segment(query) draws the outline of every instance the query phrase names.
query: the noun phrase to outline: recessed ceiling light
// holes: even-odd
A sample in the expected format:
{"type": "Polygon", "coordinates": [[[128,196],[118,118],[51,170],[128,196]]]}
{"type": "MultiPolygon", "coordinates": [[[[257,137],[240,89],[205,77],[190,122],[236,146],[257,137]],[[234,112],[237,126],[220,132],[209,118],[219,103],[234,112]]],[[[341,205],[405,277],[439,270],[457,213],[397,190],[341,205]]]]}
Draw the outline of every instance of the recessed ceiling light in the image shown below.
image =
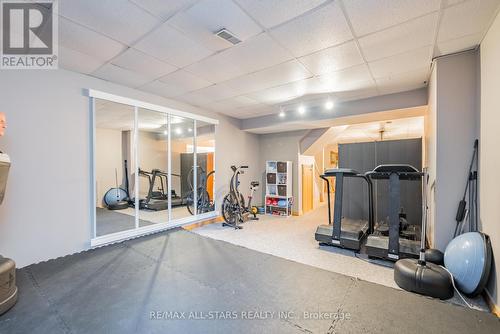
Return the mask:
{"type": "Polygon", "coordinates": [[[306,110],[305,106],[301,105],[298,107],[298,111],[300,114],[304,114],[306,111],[306,110]]]}
{"type": "Polygon", "coordinates": [[[329,100],[326,101],[325,106],[324,106],[326,110],[332,110],[334,106],[334,102],[333,101],[329,99],[329,100]]]}
{"type": "Polygon", "coordinates": [[[284,111],[282,109],[279,114],[279,117],[284,118],[286,115],[284,111]]]}
{"type": "Polygon", "coordinates": [[[165,129],[163,132],[164,135],[167,135],[168,133],[167,129],[166,131],[165,129]]]}
{"type": "Polygon", "coordinates": [[[192,132],[193,131],[192,128],[188,128],[188,132],[192,132]]]}
{"type": "Polygon", "coordinates": [[[180,128],[176,128],[175,132],[176,130],[176,134],[180,134],[178,135],[182,134],[182,129],[180,128]]]}

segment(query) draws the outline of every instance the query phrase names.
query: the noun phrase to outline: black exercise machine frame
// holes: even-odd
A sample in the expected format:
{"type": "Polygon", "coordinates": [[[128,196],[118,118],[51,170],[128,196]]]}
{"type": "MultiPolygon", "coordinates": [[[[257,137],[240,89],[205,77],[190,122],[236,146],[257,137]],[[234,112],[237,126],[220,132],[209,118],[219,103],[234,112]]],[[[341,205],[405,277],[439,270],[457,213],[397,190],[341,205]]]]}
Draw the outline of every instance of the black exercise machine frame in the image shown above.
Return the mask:
{"type": "MultiPolygon", "coordinates": [[[[389,165],[379,165],[372,171],[365,173],[365,176],[373,180],[389,179],[389,240],[387,252],[387,259],[396,260],[400,258],[400,248],[399,217],[401,201],[401,180],[408,180],[412,181],[421,180],[425,174],[419,171],[410,165],[400,164],[393,164],[389,165]],[[401,168],[400,170],[395,170],[396,167],[401,168]]],[[[418,258],[418,253],[414,255],[418,258]]]]}
{"type": "Polygon", "coordinates": [[[328,214],[328,219],[329,225],[332,225],[332,238],[331,243],[334,245],[343,247],[341,240],[341,235],[342,213],[343,181],[344,177],[349,177],[360,178],[366,181],[368,185],[369,213],[368,222],[368,228],[367,235],[372,234],[374,227],[373,193],[373,185],[370,178],[352,169],[342,168],[335,168],[333,175],[320,174],[320,178],[327,182],[328,214]],[[334,217],[332,222],[331,206],[330,183],[328,178],[333,176],[335,177],[335,190],[334,217]]]}

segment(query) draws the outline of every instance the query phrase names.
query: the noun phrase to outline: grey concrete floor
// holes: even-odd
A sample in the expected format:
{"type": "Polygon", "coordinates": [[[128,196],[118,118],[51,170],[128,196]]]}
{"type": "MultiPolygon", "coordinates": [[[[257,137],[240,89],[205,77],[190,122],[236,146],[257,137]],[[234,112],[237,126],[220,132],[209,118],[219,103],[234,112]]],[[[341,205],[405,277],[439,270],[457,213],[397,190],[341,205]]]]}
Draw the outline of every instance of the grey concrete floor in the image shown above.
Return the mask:
{"type": "Polygon", "coordinates": [[[272,333],[500,333],[500,321],[491,314],[472,310],[328,271],[205,237],[183,230],[173,230],[29,266],[18,271],[19,301],[12,310],[0,317],[0,333],[272,333]]]}

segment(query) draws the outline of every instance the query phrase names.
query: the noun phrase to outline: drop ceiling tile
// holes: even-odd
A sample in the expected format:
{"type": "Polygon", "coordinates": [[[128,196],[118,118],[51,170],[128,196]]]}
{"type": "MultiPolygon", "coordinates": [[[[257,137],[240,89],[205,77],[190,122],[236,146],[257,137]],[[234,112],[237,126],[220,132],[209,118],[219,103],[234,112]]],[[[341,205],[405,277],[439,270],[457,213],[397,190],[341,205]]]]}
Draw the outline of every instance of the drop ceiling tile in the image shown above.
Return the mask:
{"type": "Polygon", "coordinates": [[[427,66],[416,70],[398,74],[392,75],[387,77],[381,78],[376,79],[377,86],[380,94],[390,94],[398,92],[405,91],[425,87],[429,78],[430,70],[427,66]]]}
{"type": "Polygon", "coordinates": [[[471,0],[445,9],[441,20],[440,29],[438,35],[438,41],[440,42],[486,31],[495,15],[500,4],[499,0],[471,0]]]}
{"type": "Polygon", "coordinates": [[[292,60],[251,74],[241,76],[224,82],[225,84],[241,94],[244,94],[260,90],[271,87],[282,85],[287,83],[304,79],[312,76],[312,74],[301,64],[296,60],[292,60]]]}
{"type": "Polygon", "coordinates": [[[341,45],[332,47],[309,55],[304,57],[299,58],[299,61],[307,67],[313,74],[317,75],[326,73],[357,65],[362,64],[364,61],[355,42],[351,41],[341,45]]]}
{"type": "Polygon", "coordinates": [[[177,100],[196,106],[203,108],[206,108],[206,106],[211,104],[211,103],[215,102],[215,99],[208,97],[207,96],[203,94],[199,94],[195,91],[191,92],[175,97],[175,100],[177,100]]]}
{"type": "Polygon", "coordinates": [[[436,12],[422,17],[364,37],[359,39],[360,46],[367,61],[371,61],[391,56],[433,44],[438,20],[438,13],[436,12]]]}
{"type": "Polygon", "coordinates": [[[371,76],[368,68],[366,64],[362,64],[338,71],[325,74],[318,77],[323,86],[326,91],[324,92],[336,92],[341,91],[358,89],[365,88],[373,84],[373,80],[371,76]]]}
{"type": "Polygon", "coordinates": [[[344,15],[337,1],[333,2],[301,17],[293,20],[270,31],[271,34],[297,57],[305,55],[352,39],[353,37],[344,15]]]}
{"type": "Polygon", "coordinates": [[[193,92],[197,94],[213,101],[217,101],[226,99],[240,95],[238,93],[223,83],[220,84],[216,84],[203,88],[197,90],[193,92]]]}
{"type": "Polygon", "coordinates": [[[166,97],[168,98],[172,96],[170,92],[171,92],[171,86],[168,85],[158,80],[157,80],[150,82],[138,88],[138,89],[161,96],[166,97]]]}
{"type": "Polygon", "coordinates": [[[306,79],[280,86],[252,93],[246,95],[260,102],[267,104],[273,104],[282,103],[309,94],[316,94],[328,92],[328,88],[317,78],[309,78],[311,79],[306,79]]]}
{"type": "Polygon", "coordinates": [[[407,72],[425,67],[429,68],[431,63],[432,51],[432,47],[429,46],[394,56],[389,57],[372,62],[368,64],[375,78],[387,77],[395,74],[407,72]]]}
{"type": "Polygon", "coordinates": [[[165,23],[146,36],[135,45],[134,48],[180,68],[193,63],[210,55],[212,52],[190,39],[182,33],[171,27],[165,23]]]}
{"type": "Polygon", "coordinates": [[[93,29],[95,31],[102,33],[123,43],[129,45],[137,40],[159,24],[159,20],[134,4],[127,0],[84,1],[78,0],[65,0],[59,2],[59,14],[64,17],[93,29]]]}
{"type": "Polygon", "coordinates": [[[479,45],[483,36],[483,33],[474,34],[458,38],[437,43],[436,52],[435,56],[440,56],[452,53],[466,50],[474,48],[479,45]]]}
{"type": "Polygon", "coordinates": [[[292,59],[293,57],[289,52],[275,42],[267,35],[267,34],[263,33],[248,40],[187,67],[187,70],[209,81],[217,83],[245,74],[254,72],[292,59]]]}
{"type": "Polygon", "coordinates": [[[169,18],[179,11],[188,7],[196,2],[198,0],[167,0],[169,1],[161,0],[129,0],[138,6],[142,8],[154,16],[160,18],[161,20],[165,20],[169,18]]]}
{"type": "Polygon", "coordinates": [[[59,20],[59,44],[69,49],[103,60],[109,60],[125,50],[126,46],[110,38],[95,32],[62,17],[59,20]]]}
{"type": "Polygon", "coordinates": [[[440,0],[349,0],[343,2],[352,25],[358,37],[373,32],[392,26],[437,10],[440,8],[440,0]]]}
{"type": "Polygon", "coordinates": [[[212,85],[213,84],[188,72],[182,69],[175,72],[169,74],[161,78],[160,79],[166,89],[166,94],[169,96],[176,96],[212,85]]]}
{"type": "Polygon", "coordinates": [[[206,107],[215,111],[229,111],[251,106],[257,107],[260,106],[266,106],[251,98],[244,96],[240,96],[232,98],[223,100],[221,100],[210,104],[206,107]]]}
{"type": "Polygon", "coordinates": [[[98,69],[98,70],[92,73],[93,76],[109,81],[131,87],[138,87],[143,85],[152,80],[152,78],[144,76],[144,75],[125,69],[112,64],[106,64],[98,69]]]}
{"type": "Polygon", "coordinates": [[[96,58],[74,50],[65,47],[59,44],[59,67],[76,72],[87,74],[91,73],[98,69],[100,66],[104,65],[105,61],[96,58]]]}
{"type": "Polygon", "coordinates": [[[266,28],[270,28],[296,17],[324,3],[327,0],[286,0],[286,8],[284,8],[283,0],[267,0],[263,1],[247,0],[236,0],[236,2],[242,6],[250,15],[266,28]]]}
{"type": "Polygon", "coordinates": [[[186,10],[179,13],[169,20],[169,24],[181,31],[210,50],[217,51],[233,46],[231,43],[215,35],[215,33],[224,28],[229,31],[242,41],[259,34],[262,30],[258,25],[233,2],[225,0],[202,0],[186,10]]]}
{"type": "Polygon", "coordinates": [[[136,72],[141,73],[149,77],[156,78],[160,77],[176,70],[177,68],[171,65],[161,61],[155,58],[132,48],[129,49],[111,61],[116,65],[136,72]]]}

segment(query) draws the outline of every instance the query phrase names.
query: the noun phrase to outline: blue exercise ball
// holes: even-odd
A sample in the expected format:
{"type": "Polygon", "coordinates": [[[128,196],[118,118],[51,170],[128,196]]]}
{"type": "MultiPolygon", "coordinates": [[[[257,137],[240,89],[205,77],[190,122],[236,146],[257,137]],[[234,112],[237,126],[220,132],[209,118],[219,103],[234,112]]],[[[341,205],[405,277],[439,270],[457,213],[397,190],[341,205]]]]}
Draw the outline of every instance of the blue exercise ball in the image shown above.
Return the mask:
{"type": "Polygon", "coordinates": [[[487,282],[490,273],[492,252],[491,248],[491,244],[488,236],[480,232],[467,232],[453,239],[446,248],[444,255],[444,265],[452,274],[458,289],[469,296],[475,296],[482,292],[487,282]]]}

